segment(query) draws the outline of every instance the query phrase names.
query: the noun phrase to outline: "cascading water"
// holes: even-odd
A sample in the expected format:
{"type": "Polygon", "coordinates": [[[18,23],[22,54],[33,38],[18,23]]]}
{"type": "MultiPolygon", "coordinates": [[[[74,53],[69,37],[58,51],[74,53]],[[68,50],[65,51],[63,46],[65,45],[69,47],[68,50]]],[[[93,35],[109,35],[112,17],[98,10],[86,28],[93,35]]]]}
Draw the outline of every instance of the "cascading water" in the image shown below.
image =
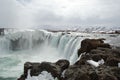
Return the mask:
{"type": "Polygon", "coordinates": [[[71,64],[75,63],[76,59],[77,61],[78,55],[77,57],[77,52],[80,47],[80,45],[81,41],[85,38],[91,37],[95,37],[96,39],[96,36],[88,34],[82,33],[84,34],[73,33],[69,34],[60,32],[55,33],[44,31],[46,30],[7,30],[4,36],[0,36],[0,65],[0,80],[16,80],[17,77],[22,74],[23,67],[24,63],[28,61],[33,62],[40,62],[45,61],[54,62],[60,59],[65,59],[69,60],[71,64]]]}
{"type": "Polygon", "coordinates": [[[3,64],[0,67],[0,78],[3,79],[3,78],[7,79],[9,77],[13,78],[15,77],[19,77],[19,75],[23,72],[21,72],[23,65],[26,61],[36,62],[49,61],[54,62],[58,60],[59,59],[69,59],[66,54],[66,53],[71,54],[70,52],[67,52],[69,49],[71,41],[72,38],[74,38],[72,41],[72,45],[74,45],[74,44],[76,40],[75,40],[75,36],[73,36],[66,34],[63,35],[62,32],[56,33],[49,32],[42,30],[23,30],[15,31],[17,30],[13,30],[11,31],[7,31],[5,35],[0,37],[0,49],[1,53],[0,60],[0,64],[3,64]],[[13,74],[8,74],[11,73],[13,74]],[[10,68],[12,69],[9,69],[10,68]]]}

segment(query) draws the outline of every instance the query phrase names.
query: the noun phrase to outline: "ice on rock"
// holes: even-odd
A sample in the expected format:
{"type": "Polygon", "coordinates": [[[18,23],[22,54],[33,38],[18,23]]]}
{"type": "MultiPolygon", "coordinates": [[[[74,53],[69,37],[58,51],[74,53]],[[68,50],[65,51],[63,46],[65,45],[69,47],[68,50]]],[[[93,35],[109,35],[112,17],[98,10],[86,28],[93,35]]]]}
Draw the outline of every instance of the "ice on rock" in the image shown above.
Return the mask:
{"type": "Polygon", "coordinates": [[[87,60],[88,63],[96,67],[98,67],[99,66],[98,62],[96,62],[92,60],[87,60]]]}
{"type": "Polygon", "coordinates": [[[65,73],[66,71],[65,69],[62,73],[61,77],[65,78],[63,77],[65,77],[65,73]]]}
{"type": "Polygon", "coordinates": [[[118,67],[120,68],[120,63],[118,63],[118,67]]]}
{"type": "Polygon", "coordinates": [[[30,76],[30,70],[28,70],[28,74],[27,79],[24,80],[59,80],[56,78],[54,79],[51,74],[52,73],[48,73],[47,71],[40,72],[42,73],[37,76],[30,76]]]}
{"type": "Polygon", "coordinates": [[[97,62],[92,60],[87,60],[87,62],[95,67],[97,67],[103,64],[104,64],[104,60],[102,59],[97,62]]]}
{"type": "Polygon", "coordinates": [[[103,59],[102,59],[98,61],[98,64],[101,65],[105,63],[103,59]]]}

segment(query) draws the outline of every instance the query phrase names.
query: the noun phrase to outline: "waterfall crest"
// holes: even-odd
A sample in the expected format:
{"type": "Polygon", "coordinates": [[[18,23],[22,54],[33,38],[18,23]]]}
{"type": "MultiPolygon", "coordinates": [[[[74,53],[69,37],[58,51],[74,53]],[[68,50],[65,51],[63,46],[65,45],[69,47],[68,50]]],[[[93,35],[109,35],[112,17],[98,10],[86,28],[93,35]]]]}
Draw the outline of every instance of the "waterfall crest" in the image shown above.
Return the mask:
{"type": "Polygon", "coordinates": [[[6,74],[10,76],[7,77],[19,77],[19,76],[22,72],[24,63],[28,61],[33,62],[39,62],[46,61],[55,62],[60,59],[66,59],[70,61],[70,64],[74,64],[76,61],[78,57],[77,54],[77,52],[80,47],[80,41],[84,39],[83,36],[85,34],[79,34],[79,35],[72,33],[68,34],[64,32],[55,32],[57,33],[50,32],[43,30],[9,30],[10,29],[6,30],[4,36],[0,36],[0,55],[1,53],[0,60],[0,64],[2,64],[0,67],[0,77],[6,77],[6,74]],[[3,63],[3,60],[5,60],[5,63],[3,63]],[[12,71],[12,74],[8,74],[11,73],[12,71]],[[9,69],[10,67],[11,69],[11,70],[9,69]],[[7,63],[7,67],[6,65],[7,63]]]}
{"type": "Polygon", "coordinates": [[[12,31],[8,33],[4,34],[6,35],[0,38],[0,49],[11,50],[15,51],[18,50],[22,50],[33,49],[37,47],[39,47],[45,45],[53,47],[57,49],[59,53],[59,55],[61,55],[65,57],[67,59],[71,61],[73,58],[72,56],[76,57],[75,56],[77,53],[78,48],[80,48],[80,46],[81,38],[77,36],[65,33],[64,34],[61,32],[56,33],[48,32],[44,30],[22,30],[20,31],[12,31]]]}

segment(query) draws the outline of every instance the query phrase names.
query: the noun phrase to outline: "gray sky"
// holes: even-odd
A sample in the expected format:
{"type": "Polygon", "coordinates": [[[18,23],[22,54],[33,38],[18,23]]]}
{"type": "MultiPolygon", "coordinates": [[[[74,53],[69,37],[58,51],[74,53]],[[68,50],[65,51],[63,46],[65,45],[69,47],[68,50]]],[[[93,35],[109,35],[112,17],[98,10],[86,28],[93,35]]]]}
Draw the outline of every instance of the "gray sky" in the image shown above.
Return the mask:
{"type": "Polygon", "coordinates": [[[120,26],[120,0],[0,0],[0,27],[33,27],[43,25],[59,25],[57,26],[64,25],[84,25],[88,26],[91,25],[110,26],[120,26]]]}

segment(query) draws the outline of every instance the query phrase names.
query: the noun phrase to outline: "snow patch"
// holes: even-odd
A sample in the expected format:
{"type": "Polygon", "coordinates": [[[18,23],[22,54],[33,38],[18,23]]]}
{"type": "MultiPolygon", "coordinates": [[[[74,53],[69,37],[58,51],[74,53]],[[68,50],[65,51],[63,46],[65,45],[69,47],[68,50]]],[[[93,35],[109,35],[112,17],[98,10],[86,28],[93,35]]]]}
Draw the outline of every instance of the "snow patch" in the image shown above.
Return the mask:
{"type": "Polygon", "coordinates": [[[63,77],[65,77],[65,73],[66,71],[65,69],[62,73],[61,77],[65,78],[63,77]]]}
{"type": "Polygon", "coordinates": [[[118,67],[120,68],[120,63],[118,63],[118,67]]]}
{"type": "Polygon", "coordinates": [[[28,70],[28,74],[27,79],[24,80],[59,80],[56,78],[54,79],[52,75],[50,74],[52,73],[48,73],[47,71],[40,72],[42,73],[37,76],[31,76],[30,74],[30,70],[28,70]]]}
{"type": "Polygon", "coordinates": [[[97,67],[103,64],[104,64],[104,60],[102,59],[97,62],[92,60],[87,60],[87,62],[95,67],[97,67]]]}

